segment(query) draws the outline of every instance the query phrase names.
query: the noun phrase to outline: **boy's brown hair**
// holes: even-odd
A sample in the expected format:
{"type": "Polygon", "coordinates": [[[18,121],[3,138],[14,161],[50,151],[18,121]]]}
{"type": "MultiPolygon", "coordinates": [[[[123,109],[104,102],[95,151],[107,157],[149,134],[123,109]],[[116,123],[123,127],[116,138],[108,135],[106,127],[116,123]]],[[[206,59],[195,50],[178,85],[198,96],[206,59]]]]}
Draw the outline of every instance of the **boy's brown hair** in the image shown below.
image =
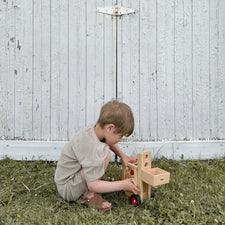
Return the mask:
{"type": "Polygon", "coordinates": [[[105,125],[110,124],[114,124],[115,126],[115,133],[120,134],[127,137],[131,135],[134,129],[134,121],[133,114],[130,107],[126,104],[118,101],[117,100],[113,100],[103,105],[101,109],[99,118],[97,122],[100,126],[102,129],[105,125]]]}

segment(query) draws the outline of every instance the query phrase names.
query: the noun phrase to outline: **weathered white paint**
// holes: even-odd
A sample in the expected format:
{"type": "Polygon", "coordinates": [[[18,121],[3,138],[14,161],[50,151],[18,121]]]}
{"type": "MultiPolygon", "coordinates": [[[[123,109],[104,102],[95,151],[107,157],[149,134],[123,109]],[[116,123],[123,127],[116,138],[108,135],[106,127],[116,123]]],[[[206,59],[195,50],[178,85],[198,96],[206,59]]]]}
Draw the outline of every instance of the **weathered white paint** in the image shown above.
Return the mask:
{"type": "MultiPolygon", "coordinates": [[[[32,92],[33,96],[32,105],[32,136],[37,139],[44,140],[49,140],[51,131],[50,127],[51,123],[51,85],[51,29],[51,13],[50,2],[46,0],[41,1],[33,1],[33,18],[34,22],[33,27],[33,68],[28,68],[33,70],[32,75],[33,75],[32,82],[32,92]]],[[[20,10],[20,8],[17,9],[20,10]]]]}
{"type": "Polygon", "coordinates": [[[192,47],[192,18],[192,0],[184,1],[175,0],[175,17],[174,15],[175,26],[174,41],[175,47],[174,52],[175,50],[174,61],[175,65],[174,78],[174,84],[175,88],[174,93],[174,102],[175,106],[174,111],[174,115],[176,119],[174,126],[174,130],[176,139],[181,140],[188,137],[190,138],[193,137],[192,118],[192,97],[193,99],[192,90],[193,78],[192,47]]]}
{"type": "MultiPolygon", "coordinates": [[[[144,150],[151,150],[153,159],[160,158],[164,157],[168,159],[180,160],[182,159],[186,160],[190,159],[203,160],[208,159],[225,157],[225,141],[191,141],[187,142],[183,141],[167,141],[163,142],[124,142],[119,144],[124,153],[130,156],[135,156],[144,150]]],[[[62,141],[61,142],[55,141],[51,142],[27,141],[0,141],[0,159],[3,159],[7,157],[16,160],[41,160],[56,161],[60,158],[60,153],[66,142],[62,141]]],[[[114,154],[111,154],[111,161],[115,160],[114,154]]]]}
{"type": "Polygon", "coordinates": [[[118,55],[120,55],[120,63],[121,68],[119,68],[118,73],[118,98],[126,102],[132,109],[135,119],[135,129],[134,133],[136,137],[139,137],[139,131],[140,127],[139,125],[140,117],[139,113],[140,107],[140,90],[139,67],[139,27],[140,23],[139,18],[139,1],[130,1],[121,1],[120,5],[121,4],[130,8],[134,8],[137,13],[129,15],[125,15],[118,19],[119,26],[118,33],[118,55]]]}
{"type": "Polygon", "coordinates": [[[69,26],[68,22],[69,6],[69,1],[65,2],[62,0],[51,1],[51,19],[50,17],[51,25],[51,76],[50,81],[51,85],[50,87],[51,93],[50,112],[51,110],[50,129],[50,140],[65,140],[67,137],[68,125],[67,127],[68,109],[68,87],[69,69],[68,71],[69,56],[68,52],[69,46],[68,37],[69,39],[69,26]],[[59,132],[54,132],[57,130],[59,132]]]}
{"type": "Polygon", "coordinates": [[[67,138],[77,131],[80,127],[84,127],[86,123],[86,97],[87,99],[86,90],[86,29],[86,10],[85,1],[77,1],[69,0],[69,15],[68,20],[69,26],[68,47],[68,67],[69,71],[68,80],[68,89],[66,90],[68,94],[67,119],[67,138]]]}
{"type": "Polygon", "coordinates": [[[209,39],[210,43],[210,63],[209,67],[210,71],[210,127],[211,137],[219,137],[225,133],[225,125],[224,127],[225,121],[224,113],[225,99],[225,90],[224,86],[225,80],[225,67],[223,66],[225,61],[225,46],[224,41],[225,21],[224,17],[225,1],[216,0],[214,1],[210,1],[210,34],[209,39]]]}
{"type": "Polygon", "coordinates": [[[140,16],[141,20],[140,27],[140,44],[140,78],[141,96],[139,100],[140,102],[140,135],[143,140],[157,140],[158,136],[157,122],[158,118],[157,111],[157,63],[156,65],[157,57],[157,34],[157,4],[155,0],[148,1],[141,1],[140,6],[140,16]]]}
{"type": "Polygon", "coordinates": [[[134,8],[138,13],[128,16],[123,16],[119,23],[119,42],[118,50],[119,56],[118,81],[119,97],[130,104],[134,112],[136,127],[135,133],[138,140],[181,140],[224,139],[225,135],[225,112],[224,100],[225,80],[225,75],[224,71],[225,65],[224,49],[225,43],[225,9],[224,2],[219,0],[213,2],[208,0],[192,1],[166,0],[168,1],[119,1],[124,5],[134,8]]]}
{"type": "Polygon", "coordinates": [[[0,2],[0,134],[1,138],[11,140],[16,139],[49,141],[64,141],[69,139],[79,130],[87,125],[95,123],[102,104],[113,98],[118,98],[129,104],[134,112],[135,120],[135,131],[133,139],[139,141],[225,139],[225,4],[224,0],[201,0],[197,1],[163,0],[110,0],[74,1],[70,0],[65,3],[61,0],[51,1],[47,0],[26,2],[8,0],[0,2]],[[136,13],[117,17],[97,13],[97,7],[111,6],[116,4],[134,9],[136,13]]]}
{"type": "Polygon", "coordinates": [[[209,119],[210,108],[209,104],[210,86],[209,81],[210,83],[209,73],[209,27],[210,29],[209,22],[209,2],[204,0],[194,1],[193,4],[193,65],[193,103],[192,108],[193,106],[193,136],[197,136],[200,138],[210,138],[210,128],[209,124],[210,118],[209,119]],[[204,57],[207,55],[208,57],[204,57]]]}

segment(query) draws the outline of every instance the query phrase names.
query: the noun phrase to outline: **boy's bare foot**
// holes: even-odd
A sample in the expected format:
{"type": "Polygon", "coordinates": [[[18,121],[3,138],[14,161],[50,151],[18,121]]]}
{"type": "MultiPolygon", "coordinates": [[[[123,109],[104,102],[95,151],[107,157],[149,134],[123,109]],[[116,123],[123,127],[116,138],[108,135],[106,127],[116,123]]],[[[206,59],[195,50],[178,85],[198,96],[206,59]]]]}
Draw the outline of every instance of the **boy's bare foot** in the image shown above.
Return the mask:
{"type": "Polygon", "coordinates": [[[95,193],[91,193],[86,195],[81,198],[81,204],[85,205],[89,205],[94,206],[99,209],[103,211],[106,211],[112,208],[112,204],[107,201],[104,199],[99,195],[95,193]]]}

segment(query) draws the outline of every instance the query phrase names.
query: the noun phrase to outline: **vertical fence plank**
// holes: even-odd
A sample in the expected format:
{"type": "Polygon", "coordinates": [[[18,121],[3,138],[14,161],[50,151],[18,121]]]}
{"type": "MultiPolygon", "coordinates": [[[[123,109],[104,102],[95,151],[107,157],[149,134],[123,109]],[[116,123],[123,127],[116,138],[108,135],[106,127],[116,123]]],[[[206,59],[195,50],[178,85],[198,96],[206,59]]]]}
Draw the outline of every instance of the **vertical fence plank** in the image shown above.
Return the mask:
{"type": "MultiPolygon", "coordinates": [[[[98,51],[97,48],[96,41],[97,36],[100,36],[103,32],[97,29],[97,16],[102,18],[104,16],[101,14],[97,15],[95,10],[97,6],[97,0],[92,0],[94,1],[87,1],[87,21],[86,19],[87,27],[87,38],[86,42],[87,54],[87,59],[86,57],[87,62],[86,67],[87,73],[86,88],[87,86],[86,93],[86,125],[92,124],[95,123],[96,117],[96,105],[98,104],[95,91],[96,91],[96,83],[95,81],[97,77],[96,76],[100,77],[100,74],[96,75],[97,69],[97,64],[96,66],[97,57],[101,57],[101,52],[102,46],[98,46],[98,51]],[[97,34],[97,32],[100,32],[100,34],[97,34]]],[[[102,88],[102,84],[98,82],[98,89],[102,88]]],[[[99,25],[102,25],[101,21],[99,25]]]]}
{"type": "MultiPolygon", "coordinates": [[[[97,58],[96,47],[96,25],[97,27],[96,21],[97,17],[95,10],[97,6],[96,0],[92,0],[94,1],[87,1],[87,11],[86,20],[87,28],[86,49],[87,47],[86,58],[87,62],[86,67],[87,74],[85,75],[87,76],[86,85],[86,116],[85,120],[87,125],[94,123],[96,118],[95,111],[95,91],[96,83],[95,85],[96,65],[96,56],[97,58]]],[[[100,49],[98,49],[98,53],[100,53],[100,49]]],[[[98,84],[100,89],[101,84],[98,84]]],[[[97,16],[102,16],[103,15],[99,15],[97,16]]]]}
{"type": "Polygon", "coordinates": [[[17,0],[15,2],[16,6],[15,10],[16,22],[16,28],[15,37],[16,46],[15,50],[16,54],[15,59],[16,60],[15,65],[15,126],[15,137],[21,139],[32,139],[32,85],[32,1],[26,2],[17,0]]]}
{"type": "Polygon", "coordinates": [[[174,139],[181,140],[192,139],[193,135],[192,134],[192,78],[193,74],[192,71],[192,0],[184,1],[175,0],[175,51],[174,55],[175,59],[175,80],[174,78],[175,86],[175,94],[174,98],[175,104],[175,132],[174,139]]]}
{"type": "Polygon", "coordinates": [[[67,140],[67,136],[68,124],[67,122],[68,118],[68,9],[68,4],[61,0],[56,1],[52,1],[51,8],[51,140],[67,140]]]}
{"type": "Polygon", "coordinates": [[[23,9],[23,14],[22,29],[23,27],[22,39],[19,41],[24,44],[19,47],[18,50],[22,51],[23,62],[22,72],[23,70],[23,82],[24,86],[23,97],[23,138],[28,139],[33,139],[32,126],[32,120],[33,120],[32,116],[33,112],[32,103],[32,94],[33,88],[32,90],[33,74],[33,50],[32,52],[33,46],[33,1],[26,2],[22,1],[21,2],[21,6],[23,9]]]}
{"type": "Polygon", "coordinates": [[[23,57],[21,49],[22,47],[23,33],[22,29],[23,29],[22,25],[23,23],[22,7],[21,2],[18,0],[14,2],[15,6],[15,44],[16,42],[15,51],[15,69],[14,67],[15,73],[15,100],[14,104],[15,110],[15,138],[19,138],[19,139],[23,137],[23,121],[24,117],[23,112],[23,104],[24,106],[23,97],[24,86],[23,79],[23,57]]]}
{"type": "Polygon", "coordinates": [[[7,36],[9,25],[8,27],[7,8],[7,3],[3,1],[0,1],[0,42],[1,40],[0,49],[0,115],[1,119],[0,120],[0,139],[4,139],[8,137],[8,131],[7,116],[8,116],[6,112],[8,99],[7,83],[8,77],[8,71],[7,67],[8,61],[8,49],[6,49],[10,46],[8,45],[9,41],[8,34],[7,36]]]}
{"type": "Polygon", "coordinates": [[[51,73],[50,66],[50,18],[50,2],[47,0],[41,1],[34,1],[34,53],[33,84],[33,132],[35,139],[50,140],[50,77],[51,73]]]}
{"type": "MultiPolygon", "coordinates": [[[[123,38],[122,21],[122,17],[118,17],[116,21],[115,19],[114,26],[116,30],[116,68],[116,94],[117,98],[121,98],[123,89],[123,71],[122,73],[123,67],[123,59],[122,61],[123,56],[122,54],[123,50],[123,46],[125,43],[124,41],[123,43],[123,38]]],[[[122,0],[118,0],[117,3],[118,5],[122,5],[122,0]]]]}
{"type": "MultiPolygon", "coordinates": [[[[117,32],[121,32],[121,36],[118,40],[118,52],[121,56],[121,70],[118,74],[118,97],[130,106],[133,112],[135,121],[135,126],[134,135],[137,139],[140,133],[139,129],[140,115],[139,109],[140,105],[140,80],[139,73],[140,75],[139,61],[140,57],[139,52],[140,39],[139,32],[139,13],[135,14],[125,15],[122,16],[120,29],[122,29],[117,32]]],[[[139,11],[139,1],[123,1],[121,6],[128,8],[132,8],[137,11],[139,11]]]]}
{"type": "Polygon", "coordinates": [[[210,18],[210,24],[209,22],[210,30],[210,50],[209,48],[210,54],[210,111],[211,109],[210,116],[210,136],[214,138],[219,138],[219,120],[218,120],[220,112],[219,111],[219,104],[218,104],[221,100],[217,90],[220,87],[221,83],[219,71],[219,41],[218,37],[219,29],[219,0],[218,1],[214,0],[216,1],[210,1],[210,14],[209,12],[210,18]]]}
{"type": "Polygon", "coordinates": [[[104,98],[103,93],[103,86],[104,82],[103,77],[104,72],[103,57],[103,32],[104,34],[103,21],[104,15],[102,14],[96,13],[97,6],[101,7],[104,5],[102,0],[96,0],[94,1],[87,1],[87,48],[87,97],[86,102],[87,100],[87,114],[86,121],[87,125],[95,123],[97,119],[99,112],[100,108],[103,103],[104,98]]]}
{"type": "Polygon", "coordinates": [[[69,107],[68,112],[69,116],[68,121],[68,135],[70,139],[77,131],[81,129],[85,126],[86,104],[86,62],[86,15],[87,11],[86,6],[86,1],[75,1],[71,0],[69,3],[69,47],[68,51],[69,57],[69,83],[68,98],[69,107]]]}
{"type": "Polygon", "coordinates": [[[3,102],[2,106],[4,107],[4,111],[1,119],[3,122],[4,130],[4,134],[5,138],[10,139],[15,139],[15,51],[16,47],[15,34],[15,12],[16,8],[13,1],[9,1],[5,2],[3,14],[3,17],[5,17],[5,29],[3,29],[4,34],[3,37],[3,42],[5,45],[5,54],[3,55],[4,59],[4,65],[5,69],[2,71],[4,72],[1,76],[4,85],[3,90],[4,95],[3,102]]]}
{"type": "Polygon", "coordinates": [[[174,114],[174,53],[174,6],[174,0],[158,0],[157,3],[157,88],[158,110],[158,139],[170,139],[174,138],[175,127],[174,114]]]}
{"type": "Polygon", "coordinates": [[[157,39],[156,34],[156,1],[154,0],[152,1],[140,1],[140,137],[138,137],[142,140],[157,140],[157,94],[156,72],[156,43],[157,39]]]}
{"type": "Polygon", "coordinates": [[[224,139],[225,129],[225,87],[224,89],[225,85],[225,21],[225,1],[220,1],[219,8],[219,20],[218,25],[219,23],[219,32],[218,36],[219,42],[219,66],[218,64],[219,70],[219,75],[220,79],[219,86],[220,86],[217,90],[217,96],[219,96],[220,101],[218,101],[219,108],[218,125],[219,129],[218,130],[218,137],[224,139]]]}
{"type": "Polygon", "coordinates": [[[225,124],[225,113],[224,115],[225,107],[225,87],[224,89],[225,83],[225,50],[225,22],[224,24],[225,18],[224,12],[225,10],[225,5],[224,1],[214,0],[216,1],[210,1],[210,22],[209,26],[210,32],[210,54],[209,52],[210,60],[210,119],[210,138],[217,139],[224,138],[225,124]]]}
{"type": "MultiPolygon", "coordinates": [[[[108,56],[104,54],[104,21],[105,15],[97,13],[97,7],[100,6],[104,6],[104,0],[96,0],[95,6],[94,9],[94,13],[96,16],[95,34],[93,35],[95,38],[95,60],[95,78],[88,77],[87,82],[87,86],[89,87],[90,82],[95,85],[94,86],[94,102],[93,100],[94,106],[93,110],[94,114],[94,118],[89,121],[87,119],[87,124],[94,123],[95,123],[98,117],[100,110],[100,109],[104,102],[104,80],[105,76],[104,71],[105,66],[104,61],[104,56],[107,58],[108,56]]],[[[89,112],[90,112],[91,108],[88,108],[89,104],[87,104],[87,112],[89,112]]],[[[91,118],[92,116],[88,113],[88,117],[91,118]]],[[[90,57],[86,58],[90,61],[90,57]]],[[[89,98],[87,99],[89,103],[89,98]]],[[[88,49],[88,44],[87,47],[88,49]]]]}
{"type": "Polygon", "coordinates": [[[193,135],[195,139],[207,139],[210,137],[209,116],[209,95],[210,97],[209,88],[209,0],[201,0],[197,1],[193,1],[193,126],[193,135]]]}
{"type": "MultiPolygon", "coordinates": [[[[104,102],[107,102],[114,98],[115,100],[116,96],[116,71],[117,67],[116,62],[117,61],[116,56],[117,58],[116,51],[116,45],[117,39],[116,34],[117,36],[116,29],[116,18],[112,16],[108,15],[106,15],[105,14],[103,23],[104,23],[103,39],[104,43],[103,49],[104,53],[103,57],[104,71],[104,85],[104,102]]],[[[104,2],[104,6],[107,7],[115,5],[116,1],[117,0],[105,0],[104,2]]]]}
{"type": "Polygon", "coordinates": [[[16,47],[16,27],[15,29],[16,23],[15,19],[16,20],[15,16],[16,6],[14,1],[8,1],[8,3],[7,16],[9,20],[8,27],[9,25],[8,36],[9,40],[8,41],[8,75],[7,73],[8,79],[7,88],[8,92],[7,113],[8,116],[7,119],[9,127],[8,128],[8,135],[9,133],[12,138],[15,138],[15,78],[16,72],[15,67],[16,47]]]}

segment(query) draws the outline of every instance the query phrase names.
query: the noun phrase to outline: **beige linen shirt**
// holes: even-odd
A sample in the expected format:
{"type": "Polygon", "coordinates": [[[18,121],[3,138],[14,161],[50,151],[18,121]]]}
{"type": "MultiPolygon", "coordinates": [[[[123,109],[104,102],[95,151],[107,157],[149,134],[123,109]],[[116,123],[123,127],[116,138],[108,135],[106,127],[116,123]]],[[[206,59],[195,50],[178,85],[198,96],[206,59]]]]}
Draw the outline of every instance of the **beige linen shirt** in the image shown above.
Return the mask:
{"type": "Polygon", "coordinates": [[[72,182],[73,187],[76,187],[76,183],[78,184],[83,182],[81,178],[80,173],[82,167],[86,181],[93,181],[98,179],[103,176],[104,172],[104,161],[110,149],[108,145],[100,141],[97,137],[94,131],[94,126],[90,126],[79,132],[66,144],[61,153],[60,159],[57,164],[55,175],[55,181],[57,185],[62,186],[72,182]]]}

